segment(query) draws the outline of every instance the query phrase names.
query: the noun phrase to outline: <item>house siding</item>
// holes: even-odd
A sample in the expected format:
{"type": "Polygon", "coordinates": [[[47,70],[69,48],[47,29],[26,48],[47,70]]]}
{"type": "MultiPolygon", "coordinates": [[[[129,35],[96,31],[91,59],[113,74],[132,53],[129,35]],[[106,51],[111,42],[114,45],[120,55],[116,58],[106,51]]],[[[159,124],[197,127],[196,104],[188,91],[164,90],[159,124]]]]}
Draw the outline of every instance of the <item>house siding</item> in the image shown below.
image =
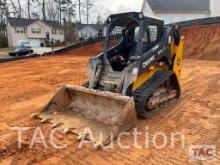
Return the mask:
{"type": "Polygon", "coordinates": [[[85,38],[83,39],[93,38],[97,38],[98,36],[98,31],[91,27],[91,26],[87,26],[83,28],[79,31],[79,38],[85,38]]]}
{"type": "Polygon", "coordinates": [[[212,0],[210,1],[211,5],[210,3],[211,13],[211,17],[213,17],[220,16],[220,7],[219,9],[220,5],[220,0],[212,0]]]}
{"type": "Polygon", "coordinates": [[[27,37],[26,33],[21,33],[23,34],[19,33],[16,33],[15,31],[15,27],[12,27],[9,23],[7,26],[8,30],[7,28],[8,33],[7,31],[8,38],[8,41],[9,47],[16,47],[17,45],[17,41],[19,40],[23,40],[27,39],[27,37]]]}
{"type": "MultiPolygon", "coordinates": [[[[57,30],[57,34],[55,35],[56,34],[52,34],[52,29],[50,29],[50,34],[52,39],[53,37],[54,41],[58,40],[62,42],[64,41],[64,31],[62,35],[60,33],[59,35],[59,30],[57,30]]],[[[46,34],[45,33],[45,35],[46,35],[46,34]]]]}
{"type": "Polygon", "coordinates": [[[63,42],[64,40],[64,34],[63,29],[57,29],[57,34],[52,34],[52,30],[53,28],[49,26],[45,23],[41,21],[37,21],[33,23],[26,27],[26,32],[21,34],[22,33],[16,33],[15,31],[15,27],[11,26],[9,22],[7,24],[7,28],[8,34],[7,32],[8,38],[8,43],[9,47],[13,47],[20,46],[21,42],[29,42],[31,47],[40,47],[42,42],[43,43],[44,43],[44,39],[46,39],[46,33],[49,33],[50,35],[50,39],[54,39],[54,41],[58,41],[63,42]],[[41,33],[39,34],[34,34],[32,33],[32,29],[41,29],[41,33]],[[62,34],[59,33],[60,30],[62,30],[62,34]]]}
{"type": "Polygon", "coordinates": [[[210,14],[208,13],[192,13],[194,12],[188,13],[169,13],[163,12],[165,13],[161,12],[162,13],[157,12],[156,14],[155,12],[155,16],[162,18],[165,22],[166,23],[173,23],[177,22],[190,20],[193,19],[206,18],[210,16],[210,14]]]}
{"type": "MultiPolygon", "coordinates": [[[[211,17],[220,16],[220,12],[219,8],[220,4],[220,0],[210,0],[210,4],[207,10],[205,11],[185,11],[177,12],[171,11],[173,12],[165,11],[153,10],[154,16],[156,16],[163,19],[165,22],[165,24],[169,23],[173,23],[177,22],[190,20],[193,19],[197,19],[211,17]]],[[[145,13],[151,13],[152,11],[152,9],[148,7],[149,5],[150,7],[149,2],[148,4],[146,0],[145,2],[147,3],[143,4],[147,6],[145,7],[144,9],[145,13]]],[[[172,9],[173,11],[173,7],[172,5],[172,9]]]]}
{"type": "Polygon", "coordinates": [[[38,21],[39,22],[34,22],[34,23],[27,27],[27,37],[31,39],[44,39],[46,35],[46,31],[50,31],[50,28],[47,26],[38,21]],[[32,33],[32,29],[41,29],[41,33],[39,34],[34,34],[32,33]]]}
{"type": "Polygon", "coordinates": [[[12,28],[10,24],[8,22],[7,27],[7,33],[8,43],[9,47],[13,47],[12,33],[12,28]]]}

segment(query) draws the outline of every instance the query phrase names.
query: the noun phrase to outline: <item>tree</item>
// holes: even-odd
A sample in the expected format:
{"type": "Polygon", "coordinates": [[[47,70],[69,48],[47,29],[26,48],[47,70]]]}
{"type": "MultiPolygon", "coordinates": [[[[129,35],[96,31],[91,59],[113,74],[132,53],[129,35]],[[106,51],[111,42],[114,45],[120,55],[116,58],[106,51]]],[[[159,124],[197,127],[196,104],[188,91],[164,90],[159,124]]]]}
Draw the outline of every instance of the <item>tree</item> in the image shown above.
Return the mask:
{"type": "Polygon", "coordinates": [[[6,19],[9,15],[8,7],[7,2],[7,0],[0,0],[0,32],[1,38],[0,40],[2,40],[2,36],[6,37],[5,36],[6,26],[6,19]]]}
{"type": "Polygon", "coordinates": [[[46,18],[46,11],[45,4],[45,0],[42,0],[42,9],[43,19],[45,22],[46,18]]]}
{"type": "Polygon", "coordinates": [[[55,0],[55,1],[58,5],[59,12],[58,16],[59,14],[59,21],[61,24],[62,18],[62,14],[68,10],[68,7],[72,6],[72,1],[70,0],[55,0]]]}
{"type": "Polygon", "coordinates": [[[96,20],[96,24],[103,24],[103,22],[102,18],[100,14],[98,14],[96,20]]]}
{"type": "Polygon", "coordinates": [[[92,5],[91,0],[86,0],[84,5],[86,10],[86,16],[87,24],[89,24],[89,13],[90,15],[89,10],[93,7],[93,3],[92,5]]]}
{"type": "MultiPolygon", "coordinates": [[[[13,9],[13,12],[11,12],[15,14],[13,15],[15,15],[19,18],[21,18],[21,9],[22,8],[18,9],[15,4],[12,0],[9,0],[11,5],[13,9]]],[[[20,1],[19,0],[19,2],[20,2],[20,1]]]]}
{"type": "Polygon", "coordinates": [[[5,24],[6,20],[6,19],[9,15],[8,5],[7,4],[7,0],[0,0],[0,24],[5,24]]]}
{"type": "Polygon", "coordinates": [[[79,22],[81,25],[82,21],[82,6],[83,4],[81,0],[77,0],[77,3],[74,4],[75,7],[78,6],[78,12],[79,22]]]}
{"type": "Polygon", "coordinates": [[[9,11],[8,7],[7,0],[0,0],[0,48],[5,47],[7,47],[6,29],[6,19],[9,15],[9,11]]]}
{"type": "Polygon", "coordinates": [[[33,2],[40,2],[37,0],[27,0],[27,6],[28,14],[28,18],[31,19],[32,12],[31,11],[31,6],[33,2]]]}
{"type": "Polygon", "coordinates": [[[57,3],[54,2],[54,0],[49,0],[47,7],[47,13],[48,19],[54,21],[59,19],[59,13],[58,10],[59,12],[59,8],[57,4],[57,3]]]}
{"type": "Polygon", "coordinates": [[[73,5],[70,6],[69,5],[66,11],[66,15],[68,16],[68,22],[71,23],[72,22],[72,18],[75,17],[76,13],[75,15],[75,8],[74,10],[75,6],[73,5]]]}
{"type": "Polygon", "coordinates": [[[16,0],[18,1],[18,6],[19,16],[17,17],[21,18],[22,16],[22,10],[20,0],[16,0]]]}
{"type": "Polygon", "coordinates": [[[62,11],[61,6],[61,0],[56,1],[58,2],[59,8],[59,22],[61,22],[62,17],[62,13],[61,9],[62,11]]]}
{"type": "Polygon", "coordinates": [[[71,0],[62,0],[61,7],[61,12],[60,10],[61,15],[60,13],[61,17],[63,13],[64,16],[64,14],[68,17],[68,21],[71,22],[71,17],[74,16],[75,12],[74,7],[74,5],[73,5],[71,0]]]}
{"type": "Polygon", "coordinates": [[[80,25],[82,23],[81,12],[81,4],[82,6],[81,0],[78,0],[79,12],[79,19],[80,25]]]}
{"type": "Polygon", "coordinates": [[[40,19],[40,15],[37,13],[34,12],[30,15],[35,19],[40,19]]]}
{"type": "Polygon", "coordinates": [[[30,10],[31,4],[30,0],[27,0],[27,3],[28,15],[29,20],[31,18],[31,14],[30,10]]]}
{"type": "Polygon", "coordinates": [[[39,13],[33,12],[32,5],[36,3],[38,4],[38,7],[42,4],[38,1],[40,0],[27,0],[27,14],[29,19],[31,19],[32,16],[36,17],[34,16],[39,15],[39,13]]]}

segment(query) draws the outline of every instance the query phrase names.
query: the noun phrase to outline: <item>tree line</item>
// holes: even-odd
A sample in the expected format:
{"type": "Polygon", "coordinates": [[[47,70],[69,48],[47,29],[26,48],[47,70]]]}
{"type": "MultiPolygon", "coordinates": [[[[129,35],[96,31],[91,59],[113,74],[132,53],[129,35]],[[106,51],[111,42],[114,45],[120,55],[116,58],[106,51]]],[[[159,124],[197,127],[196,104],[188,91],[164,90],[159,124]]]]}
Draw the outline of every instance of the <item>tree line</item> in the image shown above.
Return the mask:
{"type": "Polygon", "coordinates": [[[95,4],[94,0],[0,0],[0,47],[5,47],[7,44],[7,31],[6,26],[7,18],[10,17],[21,18],[38,19],[52,21],[56,21],[62,23],[64,28],[65,42],[71,42],[76,40],[77,36],[75,32],[76,24],[87,24],[91,23],[90,18],[93,18],[96,24],[103,24],[102,17],[97,13],[97,17],[95,21],[92,15],[91,10],[95,4]]]}
{"type": "MultiPolygon", "coordinates": [[[[50,20],[53,21],[64,22],[64,21],[72,23],[74,22],[83,23],[81,22],[86,23],[88,24],[90,19],[90,10],[94,5],[94,4],[93,0],[0,0],[0,21],[3,25],[6,21],[7,17],[25,18],[34,19],[50,20]],[[84,22],[81,20],[85,20],[84,22]]],[[[100,21],[98,17],[96,21],[100,21]]]]}

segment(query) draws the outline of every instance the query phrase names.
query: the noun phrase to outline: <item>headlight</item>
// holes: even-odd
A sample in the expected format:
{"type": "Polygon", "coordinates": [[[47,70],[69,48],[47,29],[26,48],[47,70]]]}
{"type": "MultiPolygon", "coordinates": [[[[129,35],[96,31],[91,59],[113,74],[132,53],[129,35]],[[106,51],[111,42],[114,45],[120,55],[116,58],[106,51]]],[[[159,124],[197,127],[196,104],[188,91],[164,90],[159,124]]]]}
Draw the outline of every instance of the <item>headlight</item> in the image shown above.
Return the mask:
{"type": "Polygon", "coordinates": [[[138,76],[139,70],[138,68],[133,68],[132,73],[132,80],[131,78],[132,82],[135,82],[136,81],[138,76]]]}
{"type": "Polygon", "coordinates": [[[137,76],[138,72],[139,72],[138,68],[133,68],[132,74],[133,76],[137,76]]]}
{"type": "Polygon", "coordinates": [[[172,37],[170,35],[168,38],[168,44],[171,44],[172,42],[172,37]]]}
{"type": "Polygon", "coordinates": [[[111,17],[109,17],[108,20],[110,23],[112,21],[111,17]]]}

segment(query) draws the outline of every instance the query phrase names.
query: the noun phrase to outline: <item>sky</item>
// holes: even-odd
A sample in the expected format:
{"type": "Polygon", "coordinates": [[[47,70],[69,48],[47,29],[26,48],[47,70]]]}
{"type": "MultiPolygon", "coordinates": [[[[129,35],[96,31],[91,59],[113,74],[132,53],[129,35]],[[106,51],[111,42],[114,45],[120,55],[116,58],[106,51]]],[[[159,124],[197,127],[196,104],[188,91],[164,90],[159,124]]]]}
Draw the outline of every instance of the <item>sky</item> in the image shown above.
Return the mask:
{"type": "Polygon", "coordinates": [[[143,0],[95,0],[96,3],[98,3],[98,5],[101,5],[105,7],[114,12],[120,12],[120,11],[124,12],[124,10],[137,11],[141,11],[141,7],[142,7],[143,0]]]}
{"type": "Polygon", "coordinates": [[[142,7],[143,1],[144,0],[93,0],[93,1],[95,5],[91,10],[92,15],[91,17],[91,21],[94,22],[98,14],[100,14],[104,20],[108,17],[108,15],[116,13],[124,12],[135,11],[140,12],[142,7]]]}
{"type": "MultiPolygon", "coordinates": [[[[130,12],[135,11],[140,12],[142,8],[143,2],[145,0],[90,0],[94,5],[90,10],[90,22],[88,23],[95,23],[97,19],[96,19],[98,14],[101,16],[103,21],[105,21],[107,17],[111,14],[126,12],[130,12]]],[[[84,15],[82,18],[83,23],[86,23],[86,18],[84,15]]],[[[22,5],[26,5],[26,0],[21,0],[22,4],[22,5]]],[[[78,12],[76,12],[76,20],[78,20],[78,12]]],[[[77,0],[72,0],[73,2],[77,2],[77,0]]],[[[17,2],[17,0],[13,0],[13,1],[17,2]]],[[[39,10],[38,7],[37,10],[39,10]]]]}

